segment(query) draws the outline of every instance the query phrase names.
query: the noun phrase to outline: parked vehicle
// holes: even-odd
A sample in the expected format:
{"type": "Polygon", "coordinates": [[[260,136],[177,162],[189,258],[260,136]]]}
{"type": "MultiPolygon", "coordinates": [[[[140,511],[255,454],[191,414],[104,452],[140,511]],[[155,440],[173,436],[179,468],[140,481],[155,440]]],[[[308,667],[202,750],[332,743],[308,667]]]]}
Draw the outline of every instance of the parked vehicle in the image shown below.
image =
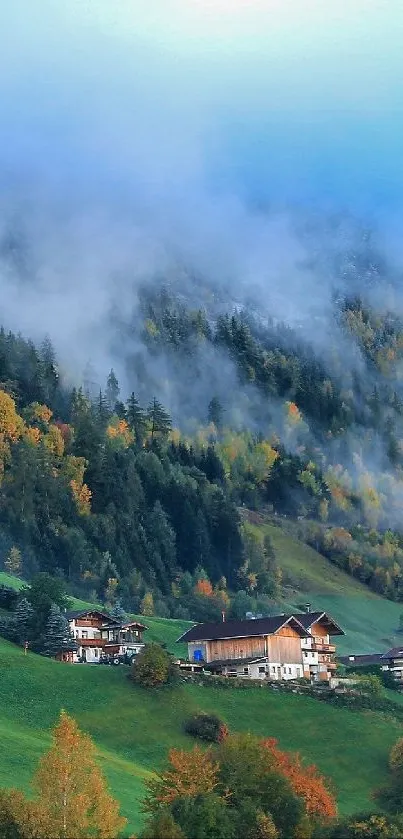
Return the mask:
{"type": "Polygon", "coordinates": [[[135,653],[127,652],[123,654],[118,654],[112,655],[104,654],[100,657],[99,662],[101,664],[112,665],[117,666],[121,664],[131,666],[132,662],[136,655],[135,653]]]}

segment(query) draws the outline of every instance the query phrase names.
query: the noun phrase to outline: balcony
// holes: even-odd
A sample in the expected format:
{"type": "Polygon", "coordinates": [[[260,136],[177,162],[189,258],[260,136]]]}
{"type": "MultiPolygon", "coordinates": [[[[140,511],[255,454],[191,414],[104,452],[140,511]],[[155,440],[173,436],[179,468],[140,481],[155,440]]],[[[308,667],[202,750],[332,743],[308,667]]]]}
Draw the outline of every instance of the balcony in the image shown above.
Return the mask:
{"type": "Polygon", "coordinates": [[[311,650],[315,652],[324,652],[334,654],[336,651],[336,647],[335,645],[318,642],[314,642],[311,647],[311,650]]]}

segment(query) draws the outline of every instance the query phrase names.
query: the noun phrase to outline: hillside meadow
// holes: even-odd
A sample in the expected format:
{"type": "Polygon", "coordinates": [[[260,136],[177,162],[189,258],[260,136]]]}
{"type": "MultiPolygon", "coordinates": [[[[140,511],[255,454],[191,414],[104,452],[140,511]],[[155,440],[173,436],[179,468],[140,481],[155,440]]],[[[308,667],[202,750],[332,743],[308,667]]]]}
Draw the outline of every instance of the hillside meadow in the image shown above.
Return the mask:
{"type": "Polygon", "coordinates": [[[341,813],[349,813],[370,808],[372,790],[386,777],[388,751],[397,738],[403,735],[403,725],[379,715],[333,708],[309,697],[273,694],[261,686],[246,691],[222,690],[217,687],[183,684],[173,689],[150,692],[133,686],[127,678],[128,669],[85,665],[66,665],[29,653],[25,656],[20,648],[1,640],[0,645],[0,786],[16,786],[27,790],[38,759],[50,743],[49,733],[62,708],[76,718],[81,728],[93,736],[113,794],[121,803],[123,813],[128,819],[127,835],[138,831],[142,824],[141,803],[145,779],[160,768],[170,747],[192,748],[193,740],[182,731],[183,720],[195,710],[216,711],[234,731],[251,731],[257,735],[278,737],[281,747],[300,751],[306,760],[315,762],[321,770],[332,779],[341,813]]]}

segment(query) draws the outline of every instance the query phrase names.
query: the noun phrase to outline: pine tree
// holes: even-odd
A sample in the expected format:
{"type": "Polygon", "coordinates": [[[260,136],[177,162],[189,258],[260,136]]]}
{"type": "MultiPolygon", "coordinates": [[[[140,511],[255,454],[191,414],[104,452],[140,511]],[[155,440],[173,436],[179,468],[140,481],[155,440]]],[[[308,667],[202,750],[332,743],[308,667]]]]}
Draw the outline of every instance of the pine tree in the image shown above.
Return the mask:
{"type": "Polygon", "coordinates": [[[111,617],[118,622],[123,622],[127,620],[127,614],[123,608],[120,599],[117,599],[113,607],[110,612],[111,617]]]}
{"type": "Polygon", "coordinates": [[[72,837],[79,839],[90,836],[115,839],[127,821],[119,816],[119,805],[108,792],[106,782],[95,758],[95,748],[90,738],[79,730],[75,721],[62,711],[58,724],[53,732],[53,742],[51,748],[42,759],[34,779],[34,786],[39,796],[39,802],[44,815],[46,831],[40,834],[65,839],[72,837]]]}
{"type": "Polygon", "coordinates": [[[146,428],[146,416],[144,411],[141,407],[133,391],[127,402],[127,414],[126,418],[130,428],[135,433],[136,441],[139,446],[142,444],[146,428]]]}
{"type": "Polygon", "coordinates": [[[222,425],[223,414],[224,410],[218,398],[214,396],[209,403],[208,408],[208,422],[214,424],[218,430],[222,425]]]}
{"type": "Polygon", "coordinates": [[[14,640],[20,644],[24,644],[24,642],[32,640],[34,609],[30,603],[26,598],[22,598],[19,602],[15,610],[12,623],[13,623],[12,631],[14,640]]]}
{"type": "Polygon", "coordinates": [[[111,410],[110,410],[108,397],[103,394],[101,389],[100,389],[96,404],[94,407],[98,416],[99,424],[101,428],[105,428],[107,423],[111,416],[111,410]]]}
{"type": "Polygon", "coordinates": [[[17,547],[13,546],[10,551],[4,563],[4,567],[7,572],[12,575],[17,576],[21,573],[21,552],[17,547]]]}
{"type": "Polygon", "coordinates": [[[148,405],[147,416],[151,424],[151,439],[154,439],[155,435],[158,434],[165,438],[169,433],[172,428],[172,421],[169,415],[161,404],[155,397],[152,402],[148,405]]]}
{"type": "Polygon", "coordinates": [[[106,397],[109,409],[113,412],[120,393],[120,389],[118,381],[113,369],[111,369],[107,380],[106,393],[106,397]]]}
{"type": "Polygon", "coordinates": [[[67,649],[71,638],[68,621],[61,612],[58,606],[52,604],[49,616],[46,626],[43,645],[43,651],[45,655],[52,657],[64,649],[67,649]]]}

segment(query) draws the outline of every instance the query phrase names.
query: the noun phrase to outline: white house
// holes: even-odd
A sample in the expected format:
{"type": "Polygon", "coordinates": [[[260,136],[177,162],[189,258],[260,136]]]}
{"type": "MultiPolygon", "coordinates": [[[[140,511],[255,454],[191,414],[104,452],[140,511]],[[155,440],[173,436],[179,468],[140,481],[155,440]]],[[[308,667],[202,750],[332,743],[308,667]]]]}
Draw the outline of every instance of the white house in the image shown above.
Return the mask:
{"type": "Polygon", "coordinates": [[[142,632],[148,628],[137,621],[119,622],[106,613],[96,609],[89,609],[66,612],[66,618],[68,619],[71,633],[77,644],[78,649],[74,657],[74,661],[84,661],[90,663],[99,663],[102,655],[118,656],[126,653],[133,656],[143,649],[142,632]]]}

